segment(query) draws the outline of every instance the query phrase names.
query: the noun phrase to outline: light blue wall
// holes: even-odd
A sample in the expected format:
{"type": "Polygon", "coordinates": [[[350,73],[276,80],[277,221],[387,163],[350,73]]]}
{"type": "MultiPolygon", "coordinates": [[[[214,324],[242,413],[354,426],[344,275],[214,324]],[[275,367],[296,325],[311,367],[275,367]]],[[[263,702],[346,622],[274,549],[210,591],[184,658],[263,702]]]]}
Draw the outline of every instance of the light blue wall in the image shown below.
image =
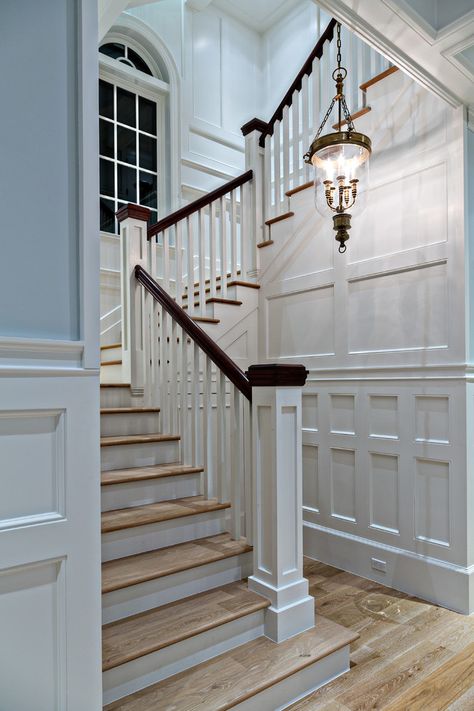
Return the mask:
{"type": "Polygon", "coordinates": [[[467,260],[466,269],[466,279],[468,280],[467,297],[469,301],[466,308],[468,336],[467,340],[468,346],[467,360],[471,365],[474,361],[474,132],[466,128],[466,184],[465,201],[466,239],[467,243],[466,248],[466,256],[467,260]]]}
{"type": "Polygon", "coordinates": [[[0,5],[0,317],[0,336],[13,336],[75,340],[79,338],[79,284],[76,107],[76,44],[74,35],[76,0],[1,0],[0,5]],[[35,30],[25,32],[26,26],[35,30]]]}

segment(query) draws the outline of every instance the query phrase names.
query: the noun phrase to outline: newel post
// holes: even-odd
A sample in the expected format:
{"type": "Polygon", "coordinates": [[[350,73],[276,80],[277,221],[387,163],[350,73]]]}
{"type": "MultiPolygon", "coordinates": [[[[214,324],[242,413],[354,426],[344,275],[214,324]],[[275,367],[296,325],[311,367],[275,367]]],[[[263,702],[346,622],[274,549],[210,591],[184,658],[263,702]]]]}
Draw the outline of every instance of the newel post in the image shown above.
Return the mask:
{"type": "Polygon", "coordinates": [[[259,265],[257,244],[263,241],[264,213],[264,150],[260,145],[260,137],[266,130],[268,125],[262,120],[255,118],[242,126],[241,131],[245,138],[245,156],[246,170],[253,170],[253,178],[251,188],[251,196],[249,241],[247,253],[249,255],[247,273],[250,278],[258,278],[259,270],[259,265]]]}
{"type": "Polygon", "coordinates": [[[134,276],[135,265],[139,264],[147,268],[146,257],[148,248],[147,231],[147,224],[151,211],[144,207],[132,204],[128,204],[117,212],[117,217],[120,227],[120,245],[121,251],[120,272],[122,321],[122,370],[124,382],[130,382],[132,396],[143,396],[145,388],[145,344],[144,340],[145,332],[144,291],[134,276]]]}
{"type": "Polygon", "coordinates": [[[302,389],[306,381],[307,371],[303,365],[269,365],[252,365],[247,372],[252,389],[254,529],[254,568],[248,587],[272,601],[265,618],[265,635],[278,643],[314,626],[314,600],[308,591],[308,582],[303,576],[302,465],[302,389]]]}

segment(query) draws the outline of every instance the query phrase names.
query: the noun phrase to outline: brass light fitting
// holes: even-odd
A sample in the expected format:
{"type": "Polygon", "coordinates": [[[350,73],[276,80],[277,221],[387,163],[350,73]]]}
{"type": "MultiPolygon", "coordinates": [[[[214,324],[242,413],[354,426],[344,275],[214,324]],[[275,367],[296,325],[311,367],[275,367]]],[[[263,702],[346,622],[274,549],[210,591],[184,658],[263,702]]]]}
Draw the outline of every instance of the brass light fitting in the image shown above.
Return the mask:
{"type": "Polygon", "coordinates": [[[305,162],[314,166],[315,171],[316,207],[321,214],[326,215],[328,207],[333,213],[333,228],[336,233],[335,239],[339,242],[339,253],[345,252],[351,226],[351,215],[348,211],[360,203],[360,195],[365,190],[368,177],[368,162],[371,152],[371,141],[369,137],[356,131],[344,95],[344,81],[347,76],[347,69],[341,65],[341,24],[337,23],[337,67],[333,72],[332,76],[336,84],[336,93],[309,149],[304,158],[305,162]],[[320,136],[337,102],[338,113],[337,131],[320,136]],[[348,129],[342,132],[343,115],[348,129]]]}

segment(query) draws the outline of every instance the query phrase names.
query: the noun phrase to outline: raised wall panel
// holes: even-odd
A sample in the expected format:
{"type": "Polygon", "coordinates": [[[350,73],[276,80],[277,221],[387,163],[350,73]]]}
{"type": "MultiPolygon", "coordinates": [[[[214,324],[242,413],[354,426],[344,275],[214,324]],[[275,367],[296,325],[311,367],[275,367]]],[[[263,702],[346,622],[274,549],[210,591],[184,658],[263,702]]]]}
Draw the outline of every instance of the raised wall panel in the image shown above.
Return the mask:
{"type": "Polygon", "coordinates": [[[0,415],[0,528],[34,522],[39,516],[41,521],[48,515],[57,517],[64,514],[64,467],[65,469],[64,415],[60,412],[2,411],[0,415]]]}
{"type": "Polygon", "coordinates": [[[318,394],[309,394],[307,395],[303,394],[302,399],[302,425],[304,429],[319,430],[318,398],[318,394]]]}
{"type": "Polygon", "coordinates": [[[392,439],[398,439],[399,433],[398,396],[385,396],[371,395],[369,398],[369,436],[392,439]]]}
{"type": "Polygon", "coordinates": [[[318,474],[318,446],[303,445],[302,463],[303,467],[303,504],[304,508],[319,512],[318,474]]]}
{"type": "Polygon", "coordinates": [[[397,456],[375,453],[370,453],[370,525],[375,528],[381,529],[388,532],[399,533],[399,523],[398,460],[397,456]]]}
{"type": "Polygon", "coordinates": [[[432,265],[359,279],[349,283],[348,314],[348,336],[349,352],[356,353],[435,348],[446,348],[448,344],[448,321],[447,264],[443,262],[432,265]]]}
{"type": "Polygon", "coordinates": [[[331,433],[355,435],[355,398],[353,395],[333,394],[330,397],[330,421],[331,433]]]}
{"type": "Polygon", "coordinates": [[[331,470],[331,515],[335,517],[354,522],[356,521],[355,498],[355,451],[343,449],[331,449],[331,458],[330,462],[331,470]]]}
{"type": "Polygon", "coordinates": [[[418,458],[415,463],[415,475],[416,479],[415,490],[415,534],[417,539],[446,546],[450,544],[450,525],[449,462],[418,458]]]}
{"type": "Polygon", "coordinates": [[[365,212],[354,220],[354,241],[351,240],[350,261],[354,262],[391,254],[447,240],[447,186],[446,163],[443,162],[372,188],[365,212]]]}
{"type": "MultiPolygon", "coordinates": [[[[258,567],[268,571],[272,571],[272,561],[270,555],[272,548],[274,515],[275,517],[274,499],[271,493],[273,482],[273,470],[274,464],[272,449],[263,447],[260,455],[261,473],[257,479],[259,488],[257,492],[257,506],[261,506],[261,516],[263,524],[258,531],[260,538],[258,548],[259,554],[258,567]]],[[[258,408],[257,416],[258,420],[258,442],[272,442],[271,428],[272,424],[272,407],[263,405],[258,408]]]]}
{"type": "Polygon", "coordinates": [[[422,442],[445,443],[449,442],[449,397],[415,396],[415,434],[416,440],[422,442]]]}
{"type": "Polygon", "coordinates": [[[0,646],[0,710],[5,711],[62,711],[66,708],[65,689],[62,685],[64,674],[62,668],[65,664],[64,636],[65,632],[63,589],[60,573],[61,562],[47,562],[39,564],[11,569],[0,573],[0,625],[2,642],[0,646]]]}
{"type": "Polygon", "coordinates": [[[202,12],[194,12],[192,16],[192,60],[193,82],[193,116],[217,127],[221,127],[221,21],[219,17],[210,13],[202,12]]]}
{"type": "Polygon", "coordinates": [[[283,357],[321,355],[334,353],[334,330],[335,326],[334,311],[334,287],[330,285],[325,287],[272,297],[267,301],[268,315],[268,358],[279,358],[283,357]]]}
{"type": "MultiPolygon", "coordinates": [[[[285,544],[281,550],[281,565],[283,570],[288,573],[298,567],[297,544],[297,528],[291,524],[294,514],[301,502],[298,502],[297,476],[287,476],[287,472],[297,472],[297,450],[295,438],[297,431],[297,409],[293,406],[282,406],[280,412],[282,431],[284,435],[282,439],[277,445],[279,461],[277,466],[285,474],[278,478],[279,495],[285,503],[285,516],[287,520],[285,535],[285,544]]],[[[269,438],[266,442],[272,442],[269,438]]]]}

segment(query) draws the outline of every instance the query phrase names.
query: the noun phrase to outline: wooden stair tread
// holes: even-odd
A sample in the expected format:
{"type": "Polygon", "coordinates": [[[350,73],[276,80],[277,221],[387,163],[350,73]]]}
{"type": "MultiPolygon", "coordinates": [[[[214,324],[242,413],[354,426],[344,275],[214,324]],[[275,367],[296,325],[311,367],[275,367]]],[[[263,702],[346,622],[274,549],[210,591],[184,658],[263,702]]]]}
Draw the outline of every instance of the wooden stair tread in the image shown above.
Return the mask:
{"type": "Polygon", "coordinates": [[[100,415],[130,414],[150,414],[154,413],[156,414],[160,412],[160,408],[148,407],[112,407],[108,408],[100,408],[100,415]]]}
{"type": "MultiPolygon", "coordinates": [[[[355,120],[361,117],[371,111],[371,107],[370,106],[366,106],[352,114],[351,113],[351,117],[354,121],[355,120]]],[[[339,123],[333,124],[332,128],[337,131],[338,130],[343,126],[347,124],[347,119],[343,119],[339,125],[339,123]]]]}
{"type": "Polygon", "coordinates": [[[289,212],[284,213],[265,221],[266,226],[271,226],[271,225],[289,218],[295,215],[293,211],[289,211],[289,212]]]}
{"type": "Polygon", "coordinates": [[[365,82],[360,85],[360,90],[365,91],[371,86],[397,71],[398,71],[398,67],[392,66],[365,82]]]}
{"type": "Polygon", "coordinates": [[[191,316],[192,320],[199,323],[200,322],[204,323],[219,324],[221,320],[213,318],[202,316],[191,316]]]}
{"type": "Polygon", "coordinates": [[[108,670],[219,626],[268,607],[271,602],[249,590],[242,581],[216,588],[103,626],[103,671],[108,670]]]}
{"type": "Polygon", "coordinates": [[[100,383],[100,388],[130,388],[130,384],[128,383],[100,383]]]}
{"type": "Polygon", "coordinates": [[[238,306],[242,305],[243,302],[239,300],[233,299],[215,297],[211,297],[213,298],[206,299],[206,304],[214,303],[221,304],[233,305],[238,306]]]}
{"type": "Polygon", "coordinates": [[[170,441],[176,441],[180,439],[179,435],[155,433],[156,434],[119,435],[121,436],[107,436],[101,437],[100,442],[101,447],[122,445],[145,444],[170,441]]]}
{"type": "Polygon", "coordinates": [[[146,525],[193,515],[225,509],[231,507],[229,502],[221,503],[214,499],[208,500],[201,495],[197,496],[170,500],[134,507],[103,512],[101,516],[101,528],[103,533],[146,525]]]}
{"type": "Polygon", "coordinates": [[[319,615],[314,628],[278,644],[265,637],[261,637],[193,667],[106,706],[103,711],[153,711],[173,708],[182,711],[225,711],[232,708],[356,640],[359,635],[319,615]]]}
{"type": "MultiPolygon", "coordinates": [[[[222,275],[218,275],[215,277],[216,281],[220,281],[222,279],[222,275]]],[[[210,284],[211,281],[209,277],[209,279],[205,279],[205,284],[210,284]]],[[[194,282],[194,287],[198,287],[200,283],[199,280],[198,282],[194,282]]],[[[227,278],[231,278],[231,272],[227,272],[227,278]]],[[[239,270],[235,273],[238,275],[242,274],[240,270],[239,270]]],[[[185,290],[188,290],[188,286],[185,286],[185,290]]]]}
{"type": "Polygon", "coordinates": [[[302,191],[312,187],[314,186],[314,181],[309,181],[301,185],[286,191],[285,195],[289,197],[302,191]]]}
{"type": "Polygon", "coordinates": [[[204,471],[203,467],[195,467],[177,463],[175,464],[158,465],[134,468],[117,470],[106,471],[101,473],[101,485],[103,486],[135,482],[182,475],[187,475],[204,471]]]}
{"type": "Polygon", "coordinates": [[[122,347],[122,343],[115,343],[111,344],[99,346],[101,351],[106,350],[117,348],[121,348],[122,347]]]}
{"type": "Polygon", "coordinates": [[[99,363],[101,367],[107,366],[118,365],[122,365],[122,359],[114,359],[116,360],[112,360],[99,363]]]}
{"type": "Polygon", "coordinates": [[[248,282],[239,280],[233,280],[228,283],[228,287],[239,286],[255,289],[260,289],[260,285],[252,282],[248,282]]]}
{"type": "Polygon", "coordinates": [[[259,243],[257,243],[257,248],[263,248],[271,245],[274,244],[274,241],[270,239],[259,243]]]}
{"type": "Polygon", "coordinates": [[[106,562],[102,566],[102,594],[176,573],[249,552],[253,549],[243,540],[236,541],[232,539],[229,533],[223,533],[218,535],[179,544],[168,547],[106,562]]]}

